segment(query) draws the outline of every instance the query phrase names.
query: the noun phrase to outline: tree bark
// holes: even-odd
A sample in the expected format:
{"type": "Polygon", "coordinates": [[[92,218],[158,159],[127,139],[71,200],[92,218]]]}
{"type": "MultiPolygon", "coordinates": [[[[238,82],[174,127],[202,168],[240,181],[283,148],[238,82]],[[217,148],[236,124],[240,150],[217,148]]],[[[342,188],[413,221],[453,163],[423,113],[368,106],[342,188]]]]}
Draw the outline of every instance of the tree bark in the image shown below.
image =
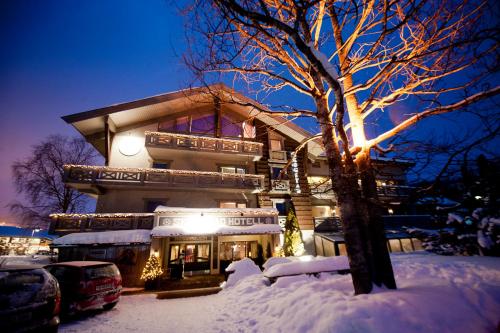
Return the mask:
{"type": "Polygon", "coordinates": [[[364,150],[357,155],[356,162],[358,167],[362,190],[363,195],[366,201],[369,219],[368,230],[369,228],[370,241],[373,253],[373,263],[374,269],[372,275],[373,282],[378,286],[384,285],[390,289],[396,289],[396,283],[389,254],[382,216],[382,207],[378,198],[376,181],[373,166],[372,168],[369,152],[369,150],[364,150]]]}
{"type": "Polygon", "coordinates": [[[368,211],[360,192],[356,170],[346,170],[342,162],[341,156],[338,144],[333,135],[334,126],[332,121],[328,116],[328,111],[326,100],[317,99],[318,117],[322,132],[322,138],[325,151],[329,166],[329,171],[333,189],[338,199],[338,205],[340,212],[340,218],[343,229],[346,248],[348,256],[355,294],[363,294],[370,293],[373,287],[373,273],[375,269],[368,225],[368,211]]]}

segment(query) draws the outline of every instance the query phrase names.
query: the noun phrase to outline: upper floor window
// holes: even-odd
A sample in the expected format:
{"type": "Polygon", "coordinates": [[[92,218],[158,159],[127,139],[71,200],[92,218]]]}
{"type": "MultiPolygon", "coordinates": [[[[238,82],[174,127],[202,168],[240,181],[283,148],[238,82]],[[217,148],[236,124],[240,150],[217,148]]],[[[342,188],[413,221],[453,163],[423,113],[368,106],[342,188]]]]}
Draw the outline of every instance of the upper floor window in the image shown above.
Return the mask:
{"type": "Polygon", "coordinates": [[[270,147],[271,151],[282,151],[282,140],[280,139],[270,139],[270,147]]]}
{"type": "Polygon", "coordinates": [[[159,169],[168,169],[170,168],[170,164],[169,162],[157,161],[153,161],[152,166],[152,168],[159,169]]]}
{"type": "Polygon", "coordinates": [[[288,174],[287,176],[286,170],[281,174],[283,167],[279,166],[271,166],[271,179],[274,180],[280,179],[283,180],[287,180],[288,178],[288,174]]]}
{"type": "Polygon", "coordinates": [[[246,138],[255,138],[256,135],[255,128],[252,120],[244,120],[233,118],[229,115],[223,114],[220,120],[220,128],[218,132],[215,114],[214,112],[207,112],[209,113],[192,114],[162,121],[158,125],[158,130],[168,132],[192,134],[197,134],[214,136],[219,132],[221,137],[246,138]]]}
{"type": "Polygon", "coordinates": [[[180,133],[185,133],[189,134],[191,133],[200,134],[213,135],[215,130],[215,118],[213,113],[206,113],[204,114],[195,114],[186,116],[178,117],[174,119],[167,120],[160,122],[158,127],[159,131],[173,132],[180,133]]]}
{"type": "Polygon", "coordinates": [[[239,174],[244,174],[246,173],[246,169],[244,167],[236,166],[223,166],[219,167],[220,172],[226,173],[239,174]]]}
{"type": "Polygon", "coordinates": [[[247,207],[246,202],[227,201],[221,201],[219,204],[219,208],[245,208],[247,207]]]}

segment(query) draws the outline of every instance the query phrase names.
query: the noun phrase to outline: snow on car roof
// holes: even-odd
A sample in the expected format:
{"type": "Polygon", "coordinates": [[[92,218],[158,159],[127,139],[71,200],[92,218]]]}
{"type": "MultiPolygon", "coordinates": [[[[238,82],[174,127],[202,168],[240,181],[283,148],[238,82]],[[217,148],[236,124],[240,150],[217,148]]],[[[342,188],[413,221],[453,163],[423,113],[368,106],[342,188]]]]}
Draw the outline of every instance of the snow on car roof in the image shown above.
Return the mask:
{"type": "Polygon", "coordinates": [[[55,263],[48,266],[66,266],[81,267],[94,266],[101,265],[114,264],[110,262],[94,261],[69,261],[67,262],[63,262],[55,263]]]}

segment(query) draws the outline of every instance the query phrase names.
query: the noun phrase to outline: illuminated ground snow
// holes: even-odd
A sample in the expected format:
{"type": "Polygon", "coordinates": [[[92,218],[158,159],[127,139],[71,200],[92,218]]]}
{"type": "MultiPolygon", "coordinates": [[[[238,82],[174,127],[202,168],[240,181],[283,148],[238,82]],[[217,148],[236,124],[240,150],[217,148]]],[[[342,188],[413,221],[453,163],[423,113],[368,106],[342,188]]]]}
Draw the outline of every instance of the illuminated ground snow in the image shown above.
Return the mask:
{"type": "Polygon", "coordinates": [[[396,332],[494,332],[500,321],[500,259],[481,257],[448,257],[425,254],[403,254],[392,256],[399,290],[393,291],[379,289],[369,295],[354,296],[349,275],[337,276],[325,275],[318,277],[297,276],[281,278],[269,287],[262,274],[254,274],[225,289],[217,295],[175,300],[157,300],[154,295],[123,296],[116,309],[61,325],[61,332],[176,332],[396,332]]]}

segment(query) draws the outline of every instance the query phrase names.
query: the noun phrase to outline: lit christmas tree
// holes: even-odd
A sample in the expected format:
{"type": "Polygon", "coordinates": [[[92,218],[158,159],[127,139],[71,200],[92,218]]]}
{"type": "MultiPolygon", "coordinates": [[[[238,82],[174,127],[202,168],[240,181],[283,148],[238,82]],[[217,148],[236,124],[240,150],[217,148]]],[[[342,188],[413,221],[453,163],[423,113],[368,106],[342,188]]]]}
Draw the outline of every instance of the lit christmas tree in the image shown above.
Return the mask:
{"type": "Polygon", "coordinates": [[[293,203],[288,210],[287,218],[285,224],[283,251],[284,256],[301,256],[304,252],[304,246],[298,220],[295,214],[293,203]]]}
{"type": "Polygon", "coordinates": [[[159,278],[163,273],[163,269],[162,269],[159,261],[157,256],[152,254],[149,258],[144,268],[141,276],[140,279],[146,281],[146,282],[151,281],[153,281],[159,278]]]}

